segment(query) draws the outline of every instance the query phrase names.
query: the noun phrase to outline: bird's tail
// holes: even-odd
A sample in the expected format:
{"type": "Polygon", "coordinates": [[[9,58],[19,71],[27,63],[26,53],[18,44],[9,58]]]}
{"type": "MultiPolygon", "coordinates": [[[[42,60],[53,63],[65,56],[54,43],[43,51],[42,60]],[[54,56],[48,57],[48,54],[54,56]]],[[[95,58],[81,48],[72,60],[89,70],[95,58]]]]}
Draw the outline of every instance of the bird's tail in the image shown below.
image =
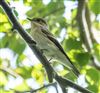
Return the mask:
{"type": "Polygon", "coordinates": [[[69,61],[71,69],[76,76],[79,77],[80,73],[76,67],[75,66],[67,55],[65,55],[67,60],[69,61]]]}

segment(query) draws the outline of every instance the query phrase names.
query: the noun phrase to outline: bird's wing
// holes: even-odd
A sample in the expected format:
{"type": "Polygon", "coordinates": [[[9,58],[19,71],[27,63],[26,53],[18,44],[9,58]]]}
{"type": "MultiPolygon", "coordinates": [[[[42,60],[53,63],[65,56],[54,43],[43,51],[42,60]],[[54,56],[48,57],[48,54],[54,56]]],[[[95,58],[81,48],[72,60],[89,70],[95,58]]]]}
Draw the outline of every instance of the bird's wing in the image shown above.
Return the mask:
{"type": "MultiPolygon", "coordinates": [[[[53,34],[46,30],[42,29],[41,31],[54,43],[59,49],[68,59],[70,62],[71,62],[69,58],[64,51],[62,47],[58,41],[57,41],[53,35],[53,34]]],[[[71,63],[71,64],[72,64],[73,63],[71,63]]]]}
{"type": "Polygon", "coordinates": [[[66,54],[59,42],[57,41],[53,35],[54,34],[52,34],[47,30],[42,29],[41,31],[54,43],[58,48],[65,56],[67,59],[68,61],[69,59],[69,61],[72,65],[72,67],[74,71],[77,76],[79,75],[79,72],[70,59],[66,54]]]}
{"type": "Polygon", "coordinates": [[[41,30],[46,36],[50,35],[48,36],[54,37],[52,33],[49,32],[47,28],[43,29],[45,28],[41,28],[41,30]]]}

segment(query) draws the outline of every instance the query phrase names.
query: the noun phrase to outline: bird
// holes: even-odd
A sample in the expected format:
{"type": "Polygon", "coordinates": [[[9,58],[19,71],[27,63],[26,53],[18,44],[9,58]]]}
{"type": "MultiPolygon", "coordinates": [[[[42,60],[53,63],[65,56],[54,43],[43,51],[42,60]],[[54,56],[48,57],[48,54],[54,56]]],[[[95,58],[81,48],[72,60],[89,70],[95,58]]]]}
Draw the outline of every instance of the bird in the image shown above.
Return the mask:
{"type": "Polygon", "coordinates": [[[31,29],[30,34],[35,42],[36,42],[36,44],[41,50],[46,57],[48,59],[52,59],[59,62],[69,69],[70,70],[78,77],[80,74],[80,73],[73,63],[67,55],[61,45],[57,40],[52,33],[49,32],[51,31],[49,31],[47,22],[42,18],[34,18],[30,19],[32,18],[28,18],[26,19],[30,20],[31,24],[31,29]]]}

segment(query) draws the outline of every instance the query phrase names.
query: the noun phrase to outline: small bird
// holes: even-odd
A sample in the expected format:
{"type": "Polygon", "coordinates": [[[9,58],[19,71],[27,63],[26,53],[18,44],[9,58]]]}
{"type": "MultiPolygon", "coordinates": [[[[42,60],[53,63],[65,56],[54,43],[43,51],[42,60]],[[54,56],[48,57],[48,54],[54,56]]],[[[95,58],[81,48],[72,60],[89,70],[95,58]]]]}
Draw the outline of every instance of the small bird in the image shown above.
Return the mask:
{"type": "Polygon", "coordinates": [[[49,59],[57,60],[59,62],[69,69],[72,70],[75,75],[79,76],[80,73],[79,72],[72,62],[71,61],[64,51],[64,50],[60,44],[56,39],[53,34],[49,32],[47,23],[46,22],[43,18],[35,18],[31,19],[29,18],[27,19],[31,21],[31,31],[30,33],[33,39],[34,40],[35,40],[38,47],[42,50],[44,55],[49,59]]]}

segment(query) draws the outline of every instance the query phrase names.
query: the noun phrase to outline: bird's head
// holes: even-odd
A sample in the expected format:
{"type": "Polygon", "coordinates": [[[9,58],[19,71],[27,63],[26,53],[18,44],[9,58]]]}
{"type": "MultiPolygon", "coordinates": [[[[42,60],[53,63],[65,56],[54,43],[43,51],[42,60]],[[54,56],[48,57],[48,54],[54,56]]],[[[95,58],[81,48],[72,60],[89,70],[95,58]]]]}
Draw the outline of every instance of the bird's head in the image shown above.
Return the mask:
{"type": "Polygon", "coordinates": [[[31,25],[34,26],[38,26],[36,27],[42,26],[43,27],[47,26],[47,25],[46,21],[42,18],[35,18],[31,19],[29,18],[27,19],[31,21],[31,25]]]}

